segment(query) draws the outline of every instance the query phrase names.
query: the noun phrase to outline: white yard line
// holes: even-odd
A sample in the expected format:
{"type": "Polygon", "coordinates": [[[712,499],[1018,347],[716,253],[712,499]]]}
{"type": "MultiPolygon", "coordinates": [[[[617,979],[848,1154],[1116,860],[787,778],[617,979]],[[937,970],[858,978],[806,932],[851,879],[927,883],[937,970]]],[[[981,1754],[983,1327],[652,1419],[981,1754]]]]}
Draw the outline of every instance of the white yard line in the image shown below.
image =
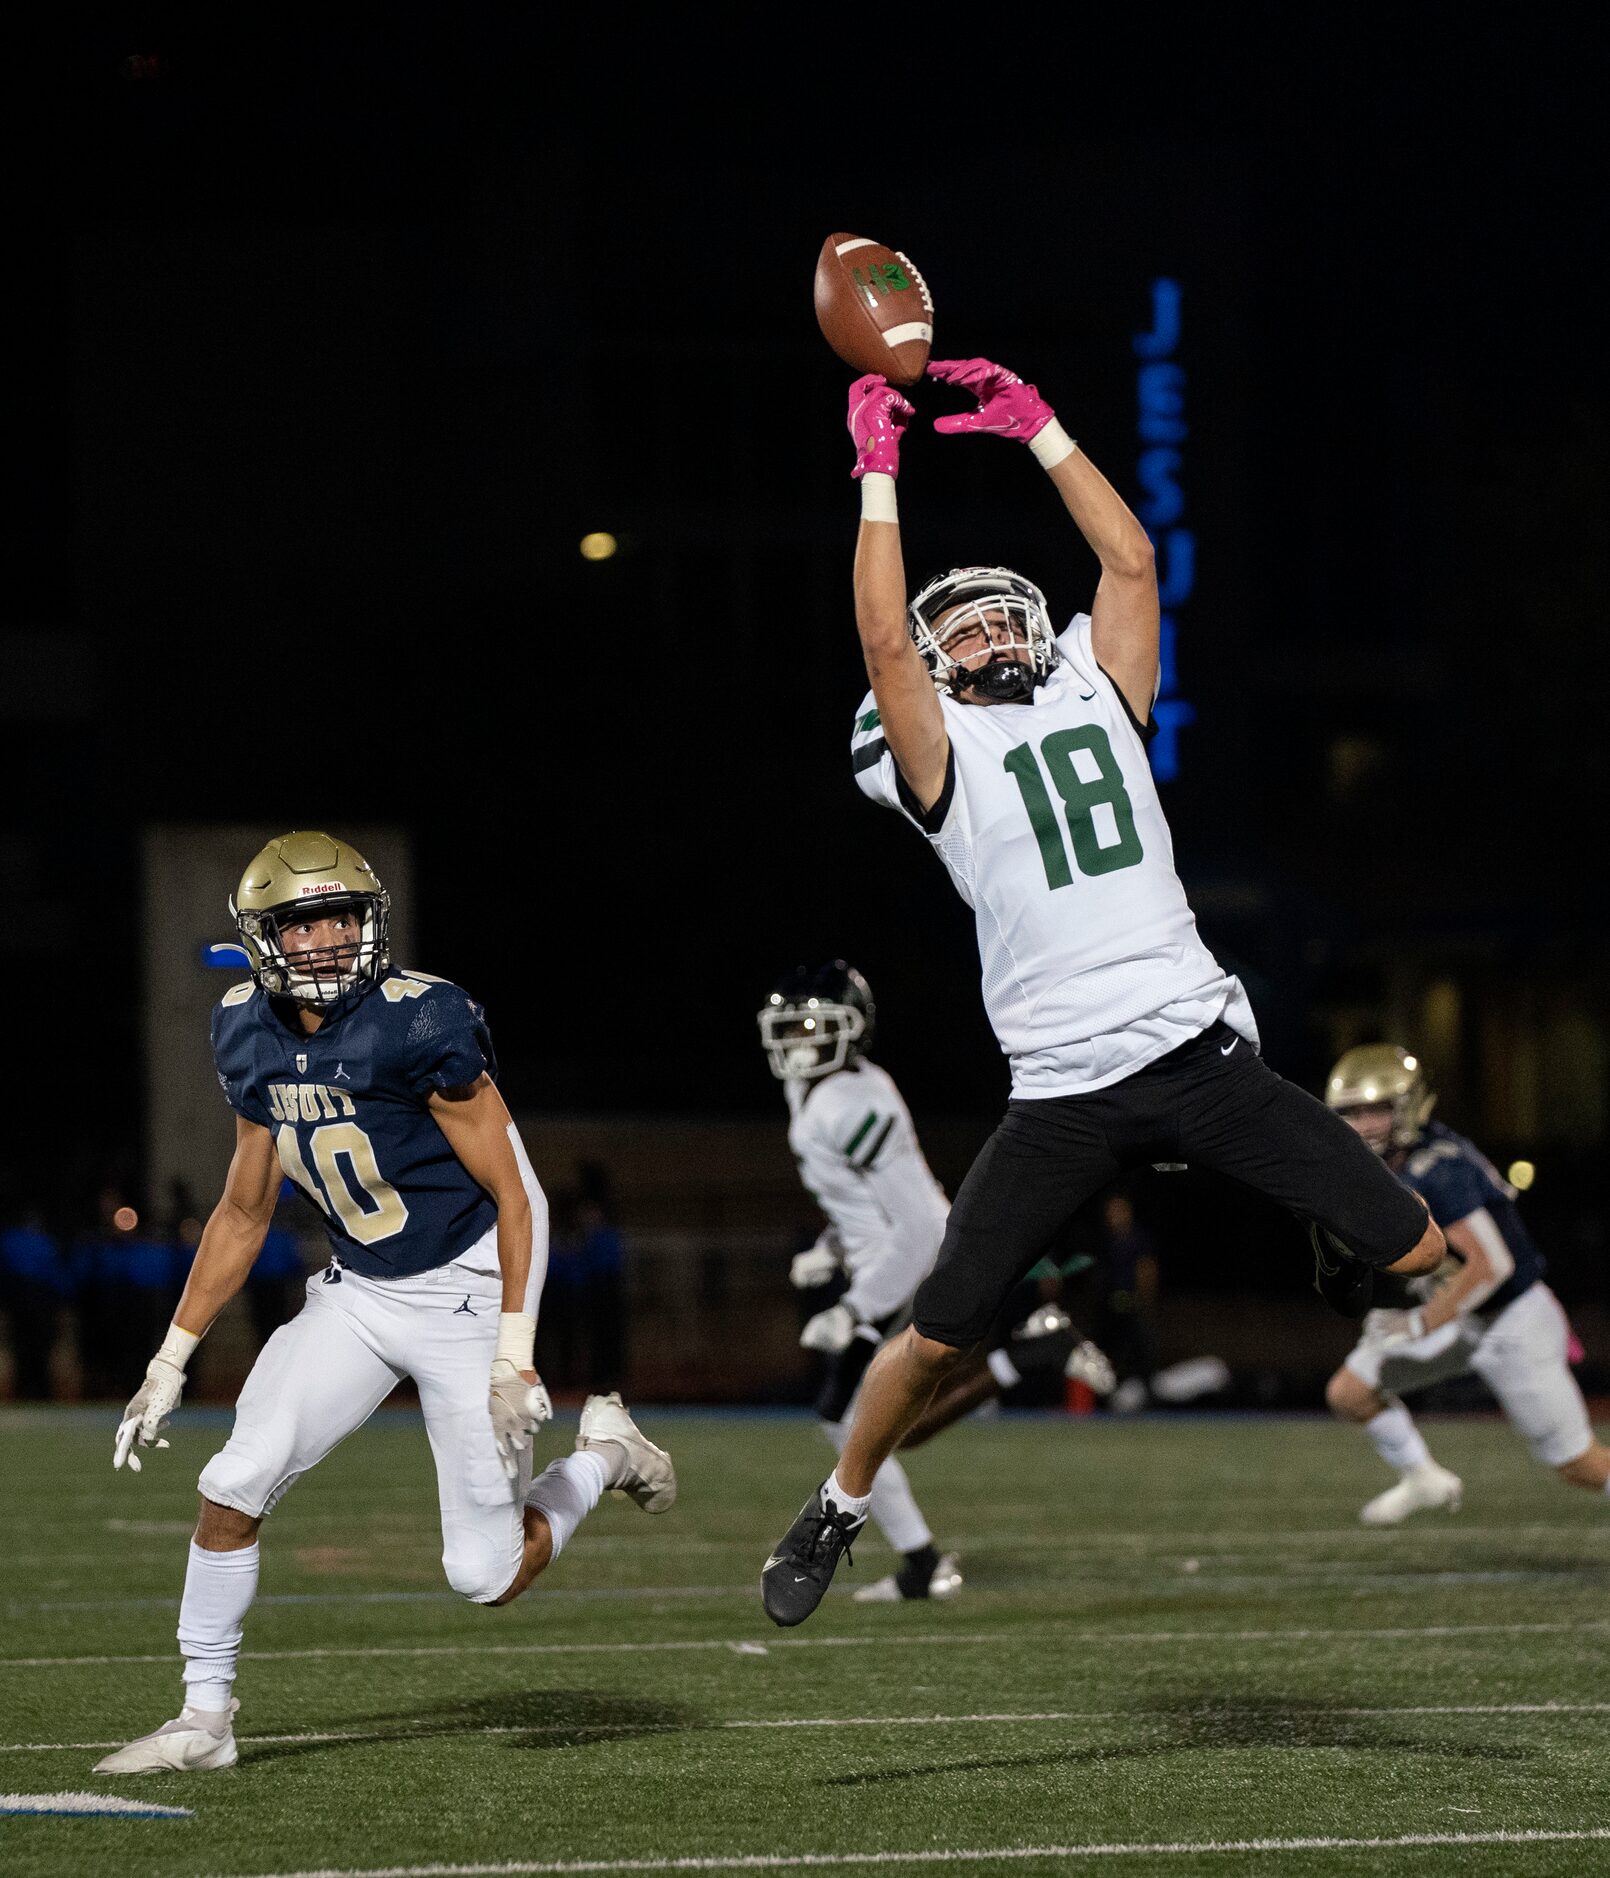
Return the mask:
{"type": "Polygon", "coordinates": [[[1162,1843],[1126,1842],[869,1852],[693,1856],[676,1858],[440,1863],[378,1868],[336,1868],[261,1875],[265,1878],[483,1878],[518,1875],[753,1870],[947,1864],[1140,1856],[1244,1855],[1339,1849],[1398,1849],[1601,1842],[1610,1839],[1610,1828],[1497,1830],[1485,1832],[1423,1833],[1384,1837],[1297,1837],[1162,1843]]]}
{"type": "MultiPolygon", "coordinates": [[[[292,1744],[372,1743],[421,1737],[568,1734],[628,1734],[811,1729],[1099,1723],[1242,1717],[1292,1719],[1494,1716],[1610,1716],[1610,1702],[1547,1702],[1534,1703],[1440,1704],[1330,1707],[1185,1707],[1175,1710],[1048,1711],[733,1719],[706,1723],[618,1723],[582,1721],[461,1727],[442,1723],[405,1724],[388,1730],[303,1731],[275,1734],[238,1734],[241,1747],[292,1744]]],[[[87,1752],[122,1746],[122,1741],[0,1743],[0,1753],[87,1752]]]]}
{"type": "MultiPolygon", "coordinates": [[[[1573,1621],[1353,1628],[1213,1629],[1112,1632],[1044,1624],[1036,1634],[1085,1647],[1260,1642],[1284,1644],[1324,1641],[1453,1639],[1495,1635],[1583,1635],[1610,1630],[1610,1618],[1573,1621]]],[[[634,1642],[554,1642],[479,1644],[465,1642],[407,1646],[339,1646],[242,1651],[241,1661],[499,1656],[627,1654],[726,1650],[747,1653],[739,1639],[720,1638],[634,1642]]],[[[1003,1630],[973,1633],[949,1632],[843,1636],[767,1636],[765,1649],[851,1648],[978,1645],[996,1648],[1009,1639],[1003,1630]]],[[[172,1663],[174,1652],[0,1657],[0,1672],[13,1669],[172,1663]]]]}
{"type": "MultiPolygon", "coordinates": [[[[1222,1561],[1211,1558],[1191,1561],[1193,1572],[1183,1578],[1183,1562],[1170,1561],[1165,1579],[1145,1586],[1147,1597],[1195,1597],[1208,1591],[1265,1590],[1305,1596],[1317,1589],[1393,1588],[1426,1589],[1464,1585],[1594,1582],[1610,1574],[1610,1562],[1587,1561],[1550,1568],[1513,1568],[1485,1570],[1357,1571],[1345,1564],[1302,1566],[1275,1573],[1218,1573],[1211,1568],[1222,1561]]],[[[753,1582],[712,1586],[555,1587],[539,1594],[542,1603],[710,1600],[753,1595],[753,1582]]],[[[255,1600],[254,1607],[431,1603],[458,1604],[462,1600],[448,1590],[333,1591],[263,1595],[255,1600]]],[[[33,1612],[90,1612],[147,1609],[179,1609],[178,1595],[122,1598],[45,1600],[6,1599],[2,1607],[10,1616],[33,1612]]],[[[1064,1574],[1063,1583],[1088,1589],[1107,1586],[1131,1594],[1137,1584],[1132,1570],[1120,1578],[1078,1570],[1064,1574]]],[[[844,1583],[833,1588],[835,1598],[847,1596],[852,1587],[844,1583]]]]}

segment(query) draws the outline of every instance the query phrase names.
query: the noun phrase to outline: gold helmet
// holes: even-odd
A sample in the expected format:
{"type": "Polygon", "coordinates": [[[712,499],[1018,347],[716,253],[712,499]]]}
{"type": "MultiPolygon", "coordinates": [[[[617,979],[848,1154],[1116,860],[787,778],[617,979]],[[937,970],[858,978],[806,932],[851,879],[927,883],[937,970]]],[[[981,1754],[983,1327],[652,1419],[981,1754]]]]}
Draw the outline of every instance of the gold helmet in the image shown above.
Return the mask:
{"type": "Polygon", "coordinates": [[[1357,1046],[1343,1054],[1333,1067],[1326,1082],[1325,1103],[1333,1112],[1388,1102],[1392,1109],[1391,1146],[1405,1149],[1415,1144],[1429,1119],[1437,1099],[1427,1083],[1420,1059],[1396,1045],[1380,1043],[1357,1046]]]}
{"type": "Polygon", "coordinates": [[[248,865],[228,904],[255,981],[267,993],[326,1008],[369,988],[388,967],[389,896],[366,861],[349,844],[320,831],[292,831],[267,843],[248,865]],[[325,947],[288,956],[282,931],[298,918],[326,917],[336,910],[351,910],[361,921],[361,934],[354,945],[325,947]]]}

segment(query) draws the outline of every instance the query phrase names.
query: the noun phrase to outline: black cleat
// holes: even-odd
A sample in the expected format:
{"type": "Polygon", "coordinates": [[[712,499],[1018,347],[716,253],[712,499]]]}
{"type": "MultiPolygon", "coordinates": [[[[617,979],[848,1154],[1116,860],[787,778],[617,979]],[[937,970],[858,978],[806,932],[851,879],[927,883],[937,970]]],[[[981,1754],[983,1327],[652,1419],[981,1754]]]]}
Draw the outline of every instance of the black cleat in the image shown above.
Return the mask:
{"type": "Polygon", "coordinates": [[[1334,1311],[1351,1320],[1361,1319],[1370,1308],[1374,1290],[1374,1269],[1355,1258],[1335,1236],[1316,1222],[1310,1222],[1310,1236],[1315,1255],[1314,1287],[1334,1311]]]}
{"type": "Polygon", "coordinates": [[[817,1608],[831,1581],[841,1555],[850,1559],[850,1546],[865,1525],[866,1513],[856,1515],[826,1500],[826,1482],[811,1497],[764,1565],[761,1580],[764,1608],[777,1625],[790,1628],[804,1621],[817,1608]]]}

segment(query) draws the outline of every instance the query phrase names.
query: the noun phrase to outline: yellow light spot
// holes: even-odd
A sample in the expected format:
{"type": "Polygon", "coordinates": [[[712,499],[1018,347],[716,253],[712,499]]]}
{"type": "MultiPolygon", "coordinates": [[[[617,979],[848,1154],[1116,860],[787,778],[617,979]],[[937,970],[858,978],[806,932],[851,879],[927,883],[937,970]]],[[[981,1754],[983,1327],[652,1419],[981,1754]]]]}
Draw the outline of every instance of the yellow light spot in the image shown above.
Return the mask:
{"type": "Polygon", "coordinates": [[[583,558],[593,563],[611,559],[618,551],[618,540],[613,534],[601,531],[587,533],[581,540],[578,548],[583,558]]]}
{"type": "Polygon", "coordinates": [[[127,1233],[133,1231],[139,1223],[137,1212],[132,1207],[122,1206],[115,1210],[113,1217],[113,1224],[116,1230],[127,1233]]]}
{"type": "Polygon", "coordinates": [[[1518,1190],[1524,1192],[1531,1188],[1536,1178],[1536,1169],[1533,1163],[1524,1159],[1519,1159],[1511,1163],[1507,1171],[1507,1178],[1510,1184],[1518,1190]]]}

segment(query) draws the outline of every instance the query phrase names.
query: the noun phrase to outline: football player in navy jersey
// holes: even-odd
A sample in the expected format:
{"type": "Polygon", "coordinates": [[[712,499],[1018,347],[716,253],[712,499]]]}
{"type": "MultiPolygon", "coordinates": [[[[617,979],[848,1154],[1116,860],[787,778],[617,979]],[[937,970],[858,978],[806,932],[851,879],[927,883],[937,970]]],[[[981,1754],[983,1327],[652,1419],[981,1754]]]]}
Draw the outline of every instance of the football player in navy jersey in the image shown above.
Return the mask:
{"type": "Polygon", "coordinates": [[[260,1525],[290,1486],[370,1416],[404,1376],[415,1381],[437,1469],[445,1574],[455,1591],[477,1604],[508,1604],[552,1561],[606,1488],[619,1488],[651,1514],[670,1507],[677,1487],[670,1457],[643,1437],[615,1394],[587,1399],[575,1450],[531,1479],[532,1438],[552,1411],[532,1363],[535,1319],[547,1261],[547,1204],[495,1082],[496,1062],[481,1007],[450,982],[391,967],[387,938],[389,896],[350,845],[306,830],[272,840],[247,867],[231,907],[253,976],[223,996],[211,1032],[219,1081],[235,1116],[235,1149],[223,1195],[208,1221],[171,1328],[117,1429],[113,1467],[140,1471],[139,1447],[167,1447],[158,1433],[179,1401],[189,1354],[245,1280],[261,1246],[285,1175],[321,1214],[332,1252],[327,1271],[308,1282],[306,1307],[268,1340],[243,1387],[230,1440],[204,1469],[178,1625],[186,1699],[180,1716],[99,1762],[97,1773],[226,1768],[236,1761],[233,1685],[244,1620],[257,1590],[260,1525]]]}
{"type": "Polygon", "coordinates": [[[1437,1506],[1457,1511],[1463,1491],[1460,1478],[1436,1463],[1400,1397],[1466,1372],[1480,1376],[1536,1457],[1570,1483],[1597,1492],[1610,1491],[1610,1449],[1595,1440],[1584,1401],[1567,1362],[1569,1332],[1562,1308],[1543,1279],[1545,1264],[1516,1208],[1516,1191],[1469,1140],[1429,1118],[1435,1102],[1418,1059],[1395,1045],[1373,1043],[1349,1051],[1334,1065],[1324,1099],[1425,1202],[1446,1239],[1449,1255],[1439,1272],[1404,1284],[1399,1307],[1374,1308],[1365,1319],[1362,1339],[1327,1385],[1328,1403],[1340,1417],[1363,1425],[1383,1460],[1399,1472],[1399,1481],[1365,1505],[1359,1517],[1368,1526],[1396,1526],[1416,1511],[1437,1506]]]}

